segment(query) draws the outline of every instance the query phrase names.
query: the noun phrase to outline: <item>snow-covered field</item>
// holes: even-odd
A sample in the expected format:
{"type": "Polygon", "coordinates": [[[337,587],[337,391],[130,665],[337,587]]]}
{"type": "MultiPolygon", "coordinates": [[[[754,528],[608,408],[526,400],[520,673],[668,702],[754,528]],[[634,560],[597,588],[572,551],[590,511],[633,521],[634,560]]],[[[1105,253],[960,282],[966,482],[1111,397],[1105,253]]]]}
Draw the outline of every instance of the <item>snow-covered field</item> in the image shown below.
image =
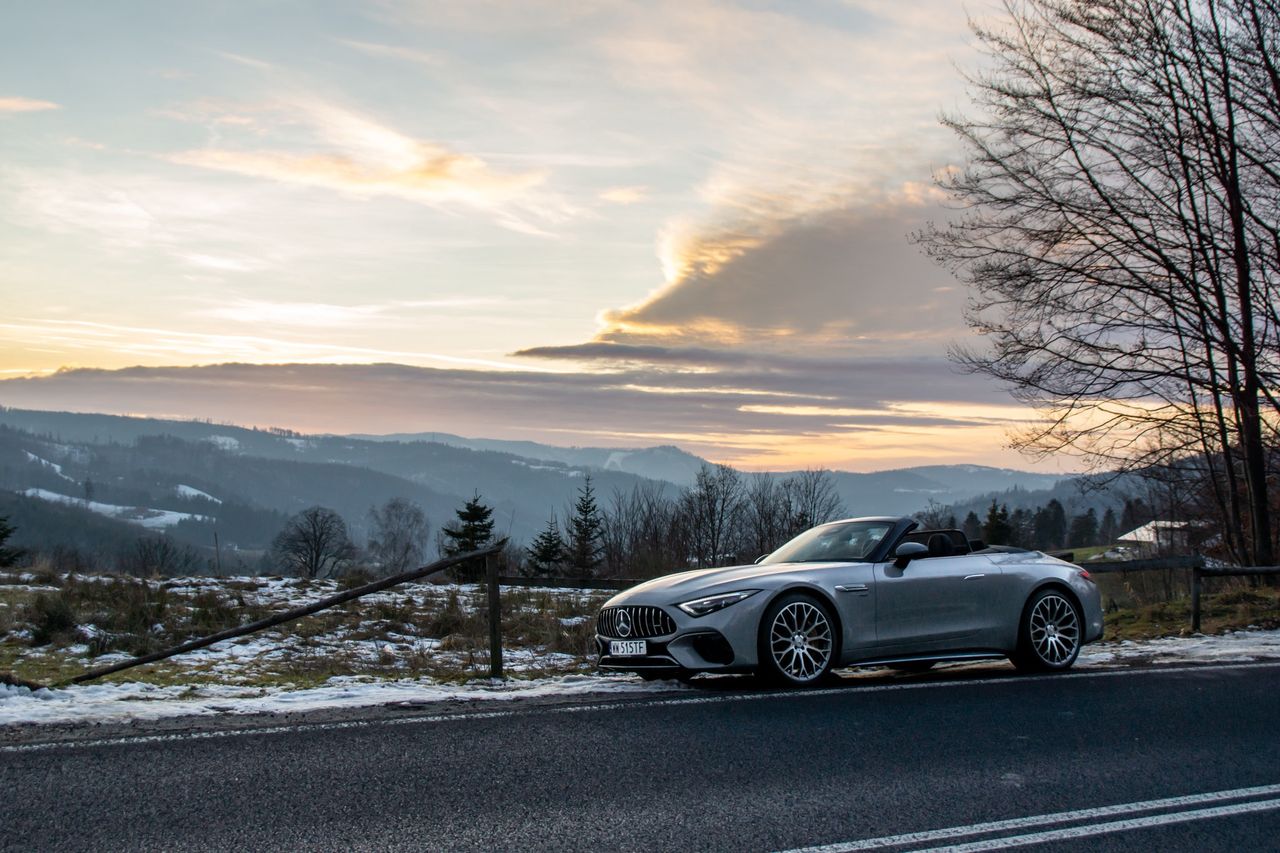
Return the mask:
{"type": "MultiPolygon", "coordinates": [[[[542,697],[568,697],[616,693],[694,690],[674,682],[645,683],[637,677],[586,673],[497,682],[480,678],[461,684],[445,684],[429,678],[379,678],[371,676],[336,676],[317,687],[297,689],[285,684],[263,687],[200,683],[161,686],[139,682],[80,685],[62,689],[33,690],[0,684],[0,724],[121,722],[193,715],[244,714],[366,707],[390,704],[471,701],[504,701],[542,697]]],[[[1104,643],[1088,646],[1075,665],[1084,670],[1136,664],[1161,665],[1199,663],[1236,663],[1280,658],[1280,631],[1245,630],[1222,635],[1104,643]]],[[[945,668],[966,669],[1001,668],[1004,663],[952,664],[945,668]]],[[[207,652],[229,662],[237,655],[215,647],[207,652]]],[[[517,666],[521,650],[511,650],[517,666]]]]}

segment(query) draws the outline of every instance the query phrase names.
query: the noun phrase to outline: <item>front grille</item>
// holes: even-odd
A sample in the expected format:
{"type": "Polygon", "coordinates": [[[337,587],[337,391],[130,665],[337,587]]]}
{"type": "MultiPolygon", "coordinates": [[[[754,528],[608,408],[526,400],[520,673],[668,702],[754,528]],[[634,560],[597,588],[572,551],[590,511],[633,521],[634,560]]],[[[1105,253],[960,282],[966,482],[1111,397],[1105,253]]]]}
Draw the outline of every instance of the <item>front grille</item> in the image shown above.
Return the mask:
{"type": "Polygon", "coordinates": [[[676,630],[675,621],[661,608],[650,606],[623,606],[605,608],[600,611],[597,620],[597,633],[604,636],[628,639],[641,639],[657,637],[673,634],[676,630]]]}

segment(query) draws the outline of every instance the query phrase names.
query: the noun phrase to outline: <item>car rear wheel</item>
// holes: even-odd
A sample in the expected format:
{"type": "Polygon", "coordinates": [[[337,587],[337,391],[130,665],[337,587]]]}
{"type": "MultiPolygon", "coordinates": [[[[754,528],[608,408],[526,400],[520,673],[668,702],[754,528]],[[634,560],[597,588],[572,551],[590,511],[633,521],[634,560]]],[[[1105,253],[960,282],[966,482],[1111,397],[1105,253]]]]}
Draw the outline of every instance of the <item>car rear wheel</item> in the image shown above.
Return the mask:
{"type": "Polygon", "coordinates": [[[792,686],[808,686],[820,682],[831,670],[838,649],[835,619],[826,605],[814,598],[801,594],[789,594],[781,597],[769,606],[761,623],[759,648],[761,673],[773,681],[792,686]]]}
{"type": "Polygon", "coordinates": [[[1057,589],[1045,589],[1034,595],[1025,607],[1020,626],[1018,650],[1011,658],[1017,668],[1026,671],[1064,671],[1073,665],[1080,651],[1082,635],[1082,618],[1079,608],[1068,595],[1057,589]]]}

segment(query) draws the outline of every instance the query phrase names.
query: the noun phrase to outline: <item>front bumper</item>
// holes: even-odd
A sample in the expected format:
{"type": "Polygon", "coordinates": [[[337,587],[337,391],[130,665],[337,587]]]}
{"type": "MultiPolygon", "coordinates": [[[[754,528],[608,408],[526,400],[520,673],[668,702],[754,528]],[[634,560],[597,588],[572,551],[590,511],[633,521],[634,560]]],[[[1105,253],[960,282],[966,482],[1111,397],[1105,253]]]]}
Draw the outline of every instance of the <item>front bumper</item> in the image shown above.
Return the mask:
{"type": "Polygon", "coordinates": [[[713,629],[672,636],[668,639],[645,639],[648,654],[641,656],[614,656],[610,654],[610,643],[616,639],[597,634],[596,639],[599,666],[603,669],[622,671],[731,671],[742,666],[733,647],[723,635],[713,629]]]}
{"type": "Polygon", "coordinates": [[[601,669],[632,672],[655,671],[727,672],[751,670],[758,664],[757,631],[763,609],[767,606],[770,595],[760,593],[714,613],[694,618],[666,602],[652,600],[647,597],[621,601],[611,600],[607,607],[657,606],[670,616],[676,629],[662,636],[645,638],[647,655],[641,656],[614,656],[609,654],[611,641],[639,639],[635,637],[617,637],[596,631],[598,662],[601,669]]]}

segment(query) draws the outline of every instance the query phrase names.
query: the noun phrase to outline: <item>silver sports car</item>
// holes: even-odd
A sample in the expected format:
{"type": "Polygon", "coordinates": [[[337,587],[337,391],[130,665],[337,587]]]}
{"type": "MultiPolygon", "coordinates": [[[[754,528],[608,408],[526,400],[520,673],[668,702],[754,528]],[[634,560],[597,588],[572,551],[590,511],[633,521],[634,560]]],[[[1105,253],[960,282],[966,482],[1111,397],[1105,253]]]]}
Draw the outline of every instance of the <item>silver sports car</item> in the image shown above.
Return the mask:
{"type": "Polygon", "coordinates": [[[866,517],[824,524],[807,531],[751,565],[677,573],[642,583],[611,598],[597,615],[597,643],[601,668],[637,672],[649,678],[683,676],[698,672],[756,672],[789,685],[815,684],[835,667],[885,665],[907,670],[926,670],[937,661],[1007,657],[1023,670],[1060,671],[1072,666],[1083,644],[1102,637],[1103,619],[1099,592],[1085,569],[1043,553],[971,542],[960,530],[921,530],[910,518],[866,517]]]}

